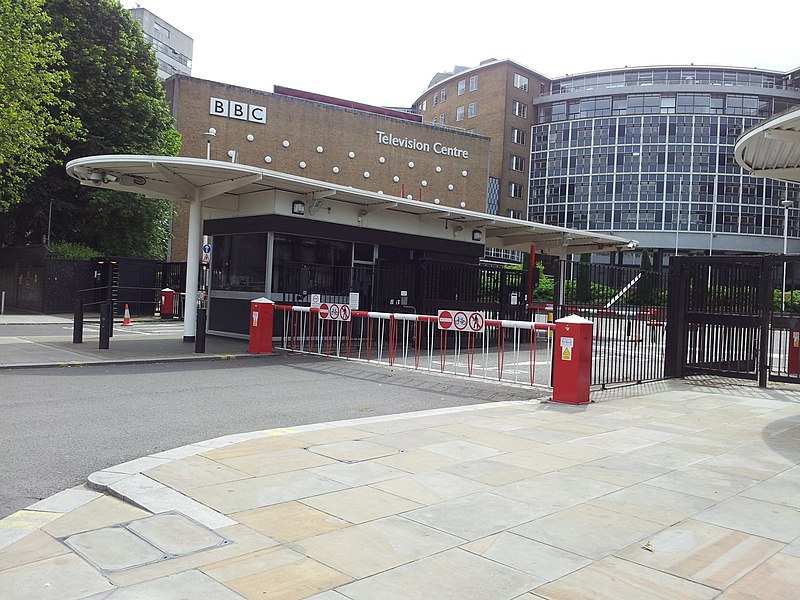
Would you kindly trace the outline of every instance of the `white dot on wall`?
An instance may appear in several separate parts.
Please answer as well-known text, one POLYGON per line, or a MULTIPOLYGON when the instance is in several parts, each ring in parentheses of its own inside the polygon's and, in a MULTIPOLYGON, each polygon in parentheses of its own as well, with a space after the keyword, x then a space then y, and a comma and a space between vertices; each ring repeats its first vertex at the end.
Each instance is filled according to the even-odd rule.
POLYGON ((453 184, 449 184, 448 186, 448 190, 452 191, 454 189, 454 185, 453 184))
POLYGON ((434 204, 440 204, 440 200, 439 198, 435 198, 434 200, 434 204))
POLYGON ((282 144, 284 148, 288 148, 290 144, 288 140, 283 140, 282 144))
POLYGON ((332 172, 336 174, 338 174, 340 170, 338 166, 334 166, 332 169, 332 172))
POLYGON ((272 161, 272 157, 270 156, 265 156, 264 159, 265 163, 270 164, 272 161))
POLYGON ((379 156, 379 163, 383 164, 384 162, 385 164, 385 157, 381 156, 380 158, 379 156))
POLYGON ((351 151, 348 154, 349 158, 354 159, 355 157, 355 152, 351 151))
POLYGON ((384 191, 383 193, 383 190, 378 190, 377 193, 383 195, 384 191))
POLYGON ((394 176, 393 179, 394 182, 396 183, 400 181, 400 180, 399 176, 394 176))
POLYGON ((437 173, 441 173, 442 169, 441 166, 437 166, 435 169, 435 170, 437 173))
POLYGON ((465 170, 464 169, 461 173, 463 177, 466 177, 468 174, 469 173, 465 170))
POLYGON ((247 134, 246 138, 248 142, 253 142, 254 140, 255 139, 253 134, 247 134))
POLYGON ((413 161, 409 161, 408 163, 408 167, 410 168, 414 168, 415 164, 413 161))
POLYGON ((463 200, 460 204, 461 209, 462 208, 466 208, 466 204, 463 200))
POLYGON ((217 131, 216 128, 212 127, 210 129, 209 127, 208 133, 215 135, 216 135, 217 131))
POLYGON ((307 165, 308 164, 304 161, 302 161, 299 163, 299 167, 302 169, 305 169, 307 165))
POLYGON ((318 153, 322 153, 324 152, 324 148, 321 146, 317 146, 316 150, 318 153))
POLYGON ((407 194, 407 199, 410 200, 414 199, 413 198, 413 197, 410 193, 408 196, 407 194))
POLYGON ((421 183, 422 187, 426 187, 428 184, 429 183, 425 180, 422 180, 421 183))
POLYGON ((370 177, 370 173, 367 171, 365 171, 363 175, 364 175, 364 178, 368 178, 370 177))

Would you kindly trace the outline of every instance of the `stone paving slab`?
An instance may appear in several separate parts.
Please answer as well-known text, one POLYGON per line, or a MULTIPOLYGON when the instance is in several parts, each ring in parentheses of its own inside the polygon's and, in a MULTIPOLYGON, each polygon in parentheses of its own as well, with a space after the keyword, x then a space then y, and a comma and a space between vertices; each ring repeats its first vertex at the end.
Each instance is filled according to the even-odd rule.
POLYGON ((759 600, 792 597, 800 585, 800 524, 796 489, 800 479, 800 394, 791 388, 774 390, 700 382, 668 382, 595 394, 596 404, 578 407, 536 402, 506 402, 237 434, 191 444, 91 474, 92 487, 66 490, 0 522, 0 590, 12 589, 12 598, 73 598, 77 600, 172 599, 182 597, 343 600, 409 598, 615 600, 621 598, 759 600), (158 559, 124 550, 131 539, 117 540, 122 530, 161 553, 158 559))

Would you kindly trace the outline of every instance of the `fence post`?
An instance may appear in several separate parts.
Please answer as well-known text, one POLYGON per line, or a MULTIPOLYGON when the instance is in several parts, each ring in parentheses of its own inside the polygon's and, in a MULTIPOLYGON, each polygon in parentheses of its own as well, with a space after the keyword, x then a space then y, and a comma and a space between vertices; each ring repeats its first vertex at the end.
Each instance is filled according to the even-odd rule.
POLYGON ((207 308, 198 308, 195 335, 195 353, 205 353, 206 337, 206 328, 207 308))
POLYGON ((110 331, 113 327, 113 323, 112 304, 110 300, 100 304, 100 320, 99 343, 99 349, 109 349, 109 345, 110 331))
POLYGON ((670 378, 683 376, 687 347, 687 305, 688 283, 685 273, 686 267, 684 257, 672 256, 669 264, 667 317, 666 321, 665 360, 665 377, 670 378))
POLYGON ((83 299, 79 297, 75 299, 73 325, 73 344, 78 344, 83 342, 83 332, 84 310, 84 303, 83 299))
POLYGON ((760 321, 760 333, 758 367, 758 386, 765 389, 768 385, 771 326, 772 304, 773 300, 772 285, 772 277, 775 261, 775 256, 764 256, 762 260, 762 265, 759 290, 759 304, 761 308, 760 321))

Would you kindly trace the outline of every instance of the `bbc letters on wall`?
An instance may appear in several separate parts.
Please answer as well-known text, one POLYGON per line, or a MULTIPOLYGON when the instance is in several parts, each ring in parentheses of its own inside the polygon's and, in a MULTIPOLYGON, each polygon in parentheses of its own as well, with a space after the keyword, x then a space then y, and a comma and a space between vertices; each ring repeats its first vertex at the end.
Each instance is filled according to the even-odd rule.
POLYGON ((230 100, 210 97, 210 114, 213 115, 225 117, 259 123, 267 123, 267 112, 266 107, 230 100))

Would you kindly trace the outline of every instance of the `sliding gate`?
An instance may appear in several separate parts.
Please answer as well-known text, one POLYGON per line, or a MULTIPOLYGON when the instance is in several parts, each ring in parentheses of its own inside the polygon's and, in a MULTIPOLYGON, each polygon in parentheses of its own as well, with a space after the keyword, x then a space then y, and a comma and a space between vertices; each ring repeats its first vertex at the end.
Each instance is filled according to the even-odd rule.
POLYGON ((667 330, 665 368, 667 376, 678 377, 695 374, 711 374, 757 380, 760 386, 766 387, 771 363, 771 326, 775 295, 780 298, 782 282, 779 274, 784 264, 783 257, 767 256, 723 256, 673 257, 670 267, 668 314, 667 319, 671 326, 667 330))

